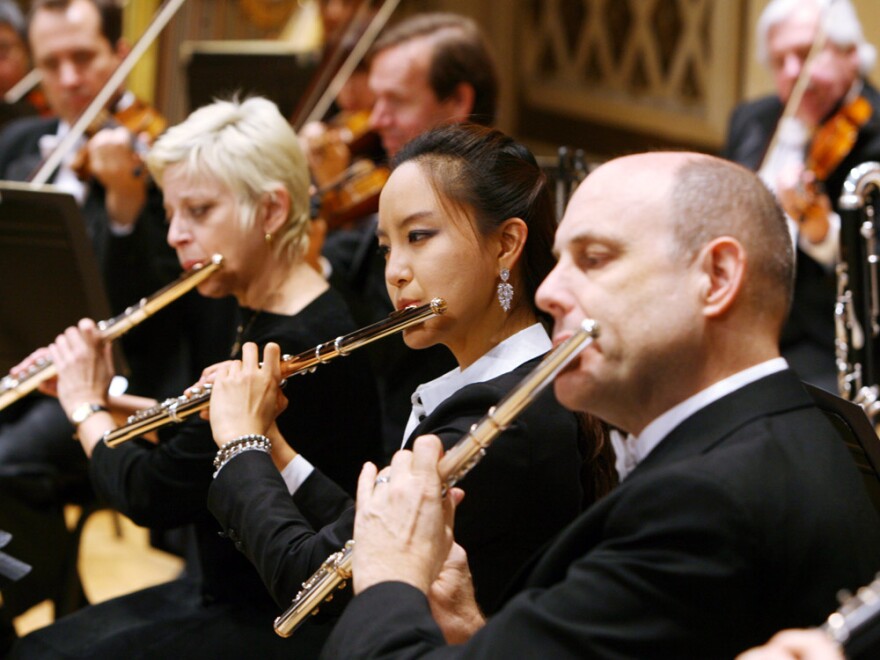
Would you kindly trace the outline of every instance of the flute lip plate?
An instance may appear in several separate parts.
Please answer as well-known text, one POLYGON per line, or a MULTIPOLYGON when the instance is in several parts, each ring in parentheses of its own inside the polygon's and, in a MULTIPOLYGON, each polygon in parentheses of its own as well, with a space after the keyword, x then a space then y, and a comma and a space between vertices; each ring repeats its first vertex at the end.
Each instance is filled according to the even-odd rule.
POLYGON ((586 318, 581 323, 581 329, 588 333, 592 338, 598 337, 600 333, 600 326, 598 322, 592 319, 586 318))

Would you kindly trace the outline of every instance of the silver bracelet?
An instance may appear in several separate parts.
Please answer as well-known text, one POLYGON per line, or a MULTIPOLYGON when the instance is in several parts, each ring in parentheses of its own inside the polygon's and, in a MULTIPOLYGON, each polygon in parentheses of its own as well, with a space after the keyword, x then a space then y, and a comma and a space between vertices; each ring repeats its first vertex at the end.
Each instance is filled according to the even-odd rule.
POLYGON ((237 437, 220 448, 215 457, 213 463, 215 470, 213 477, 216 478, 223 466, 236 456, 246 451, 261 451, 267 453, 271 453, 272 444, 269 438, 260 434, 248 434, 237 437))

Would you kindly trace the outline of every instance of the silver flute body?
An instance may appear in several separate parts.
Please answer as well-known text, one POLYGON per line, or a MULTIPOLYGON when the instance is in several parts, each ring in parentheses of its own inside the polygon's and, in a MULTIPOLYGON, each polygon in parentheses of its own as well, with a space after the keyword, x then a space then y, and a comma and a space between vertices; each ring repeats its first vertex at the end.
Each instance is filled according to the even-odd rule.
MULTIPOLYGON (((219 255, 214 255, 207 262, 197 265, 184 273, 176 280, 150 296, 129 307, 119 315, 108 320, 98 322, 97 326, 104 342, 110 342, 116 339, 155 313, 197 286, 213 274, 222 266, 223 258, 219 255)), ((40 384, 57 375, 57 369, 50 359, 46 358, 36 362, 23 374, 17 377, 9 373, 0 382, 0 411, 38 388, 40 384)))
POLYGON ((876 627, 880 621, 880 573, 871 583, 858 589, 855 594, 849 594, 845 591, 838 596, 841 600, 841 605, 819 628, 843 649, 848 654, 852 653, 854 657, 868 657, 864 653, 866 642, 869 648, 876 636, 876 627))
POLYGON ((862 406, 876 428, 880 414, 880 368, 878 361, 880 354, 880 273, 877 266, 880 261, 880 238, 875 218, 875 209, 880 191, 880 163, 866 162, 852 169, 844 183, 839 203, 841 220, 840 237, 841 257, 836 267, 837 283, 837 297, 835 305, 835 352, 839 392, 841 396, 862 406))
MULTIPOLYGON (((337 357, 346 355, 363 346, 421 323, 430 318, 443 314, 446 309, 446 302, 439 297, 419 307, 410 307, 393 312, 385 319, 349 334, 321 344, 300 354, 282 356, 280 365, 282 378, 309 373, 315 370, 319 364, 326 363, 337 357)), ((200 387, 191 387, 183 395, 165 400, 155 406, 138 411, 129 417, 125 425, 105 433, 103 439, 108 446, 113 447, 149 432, 172 423, 179 423, 209 406, 212 386, 208 384, 200 387)))
MULTIPOLYGON (((587 318, 578 331, 551 351, 530 373, 459 440, 440 460, 438 470, 442 480, 444 493, 462 479, 482 458, 490 445, 543 390, 569 362, 600 334, 598 324, 587 318)), ((288 637, 311 615, 316 613, 323 602, 330 600, 337 589, 343 588, 351 577, 354 541, 350 539, 342 549, 329 556, 315 573, 305 581, 289 607, 275 620, 274 629, 279 636, 288 637)))

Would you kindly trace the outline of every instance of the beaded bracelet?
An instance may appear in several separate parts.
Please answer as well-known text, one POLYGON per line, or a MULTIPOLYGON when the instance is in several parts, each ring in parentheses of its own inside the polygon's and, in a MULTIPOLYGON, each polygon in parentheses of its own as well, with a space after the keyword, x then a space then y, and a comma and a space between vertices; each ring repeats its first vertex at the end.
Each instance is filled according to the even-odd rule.
POLYGON ((272 444, 269 438, 260 434, 248 434, 237 437, 219 449, 213 463, 215 470, 213 477, 216 478, 223 466, 236 456, 246 451, 261 451, 267 453, 271 452, 272 444))

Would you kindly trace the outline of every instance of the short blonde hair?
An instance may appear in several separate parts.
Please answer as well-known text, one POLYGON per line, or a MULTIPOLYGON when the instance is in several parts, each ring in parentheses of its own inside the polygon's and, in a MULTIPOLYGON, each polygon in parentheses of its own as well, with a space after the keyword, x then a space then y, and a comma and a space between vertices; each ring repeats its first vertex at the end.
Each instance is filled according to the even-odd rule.
POLYGON ((263 196, 280 186, 287 190, 291 201, 289 214, 285 225, 274 237, 273 245, 279 254, 291 259, 304 253, 308 245, 309 213, 309 176, 306 161, 295 132, 273 103, 265 98, 254 97, 243 100, 220 100, 196 110, 183 122, 171 128, 155 142, 146 160, 150 173, 160 183, 165 170, 170 166, 183 163, 185 176, 199 177, 210 176, 228 188, 238 200, 240 221, 248 228, 252 226, 256 210, 263 196))

